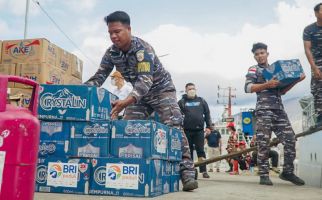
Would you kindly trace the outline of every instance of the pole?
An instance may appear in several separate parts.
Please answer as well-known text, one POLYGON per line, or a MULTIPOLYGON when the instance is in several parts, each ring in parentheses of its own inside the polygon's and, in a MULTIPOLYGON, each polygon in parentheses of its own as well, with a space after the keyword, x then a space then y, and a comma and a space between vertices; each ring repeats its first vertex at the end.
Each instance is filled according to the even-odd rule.
MULTIPOLYGON (((241 151, 235 152, 228 154, 210 158, 194 163, 195 167, 212 163, 225 159, 241 155, 252 151, 257 150, 257 147, 252 147, 241 151)), ((322 130, 322 127, 318 127, 320 128, 311 129, 295 135, 296 140, 297 138, 313 134, 317 132, 322 130)), ((271 147, 276 145, 281 142, 276 138, 275 138, 270 142, 269 146, 271 147)))
POLYGON ((26 7, 25 16, 25 20, 24 35, 24 39, 28 38, 27 37, 27 33, 28 23, 29 9, 29 4, 30 0, 26 0, 26 7))
POLYGON ((228 103, 228 117, 231 118, 231 113, 232 115, 231 110, 231 87, 229 87, 228 103))

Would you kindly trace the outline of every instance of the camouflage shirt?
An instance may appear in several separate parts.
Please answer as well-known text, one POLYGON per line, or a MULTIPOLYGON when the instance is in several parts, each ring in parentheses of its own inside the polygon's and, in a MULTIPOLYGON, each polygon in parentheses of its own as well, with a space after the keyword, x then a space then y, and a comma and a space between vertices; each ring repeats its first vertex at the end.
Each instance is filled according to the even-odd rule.
POLYGON ((314 23, 306 27, 303 32, 303 40, 306 41, 311 41, 311 49, 313 56, 315 64, 321 68, 322 68, 322 27, 316 25, 318 24, 314 23))
MULTIPOLYGON (((280 109, 280 110, 284 109, 283 106, 281 97, 280 90, 276 88, 272 88, 274 89, 268 89, 257 92, 257 97, 256 110, 263 109, 280 109)), ((251 88, 253 84, 261 84, 266 82, 266 81, 263 75, 264 66, 256 65, 251 67, 250 67, 246 76, 245 88, 245 92, 247 93, 251 93, 251 88)))
POLYGON ((130 82, 133 86, 133 90, 129 95, 134 97, 138 103, 145 95, 154 94, 166 91, 174 91, 175 87, 172 81, 171 76, 168 71, 165 70, 162 65, 155 53, 153 48, 146 42, 141 39, 136 37, 132 37, 130 49, 127 53, 123 52, 114 45, 107 49, 106 53, 103 57, 99 68, 95 75, 90 78, 85 84, 98 86, 98 87, 102 85, 112 71, 115 65, 116 70, 120 72, 126 81, 130 82))

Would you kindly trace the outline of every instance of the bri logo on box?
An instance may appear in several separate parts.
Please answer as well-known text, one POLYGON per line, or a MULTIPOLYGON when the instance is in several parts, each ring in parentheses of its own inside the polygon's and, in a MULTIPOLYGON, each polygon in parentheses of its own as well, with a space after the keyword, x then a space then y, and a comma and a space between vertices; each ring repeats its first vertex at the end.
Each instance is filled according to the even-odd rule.
POLYGON ((64 88, 64 89, 57 91, 55 94, 51 93, 47 93, 43 94, 40 98, 40 107, 44 110, 49 111, 53 109, 54 108, 61 108, 66 109, 70 108, 79 109, 85 109, 86 107, 86 99, 81 99, 81 97, 75 95, 68 90, 69 89, 64 88))
POLYGON ((112 166, 107 167, 107 175, 111 180, 115 180, 120 178, 121 176, 121 170, 119 166, 115 165, 110 165, 112 166))
POLYGON ((133 179, 132 176, 134 176, 137 178, 138 178, 139 172, 139 165, 131 164, 107 164, 106 169, 107 176, 109 179, 110 180, 119 180, 117 179, 128 180, 133 179))
POLYGON ((64 187, 77 187, 77 183, 80 179, 78 168, 78 163, 66 163, 54 162, 50 162, 48 163, 47 182, 47 186, 64 187))
POLYGON ((139 165, 137 164, 126 164, 108 163, 106 166, 107 171, 106 182, 105 187, 109 188, 122 189, 131 189, 138 190, 139 186, 140 177, 139 174, 139 165))
POLYGON ((63 178, 70 178, 68 174, 77 174, 78 172, 78 165, 73 163, 55 163, 49 166, 49 174, 51 178, 60 178, 58 177, 63 176, 63 178))
POLYGON ((57 164, 55 164, 51 166, 49 170, 49 175, 53 178, 57 178, 61 176, 62 174, 62 169, 61 165, 57 164))

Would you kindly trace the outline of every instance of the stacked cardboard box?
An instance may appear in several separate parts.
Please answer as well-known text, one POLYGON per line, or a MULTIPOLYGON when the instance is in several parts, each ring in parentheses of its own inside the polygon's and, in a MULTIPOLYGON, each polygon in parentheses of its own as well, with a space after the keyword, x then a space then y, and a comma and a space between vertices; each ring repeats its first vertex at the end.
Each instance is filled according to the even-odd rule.
MULTIPOLYGON (((168 132, 168 127, 157 122, 141 120, 131 120, 129 121, 123 120, 112 122, 112 128, 110 154, 113 159, 109 158, 97 158, 96 167, 93 167, 94 177, 97 169, 101 170, 105 167, 106 173, 104 184, 100 184, 95 178, 91 181, 89 194, 106 194, 120 196, 158 196, 163 194, 162 171, 163 171, 164 163, 167 159, 168 132), (115 174, 120 177, 114 177, 114 172, 115 174)), ((165 185, 171 185, 168 181, 165 185)))
MULTIPOLYGON (((69 84, 78 85, 82 83, 82 78, 83 62, 76 56, 66 51, 54 44, 43 38, 38 39, 10 40, 2 41, 2 45, 0 42, 0 50, 2 46, 1 57, 0 74, 20 76, 34 80, 41 84, 59 84, 57 85, 69 84)), ((24 85, 17 83, 8 85, 11 88, 18 88, 25 89, 23 95, 26 97, 25 93, 31 94, 31 90, 29 86, 24 85)), ((23 101, 27 102, 31 99, 26 99, 23 101)), ((10 93, 10 96, 15 95, 10 93)), ((27 107, 29 105, 23 105, 27 107)))
POLYGON ((80 194, 88 194, 90 180, 92 173, 92 169, 91 158, 102 157, 107 157, 109 152, 110 134, 110 119, 109 114, 111 110, 111 102, 117 98, 103 88, 99 88, 87 86, 65 85, 41 85, 39 97, 38 117, 41 121, 41 127, 38 165, 37 170, 36 191, 43 192, 73 193, 80 194))
POLYGON ((111 109, 111 102, 117 98, 106 90, 85 86, 76 86, 42 85, 39 100, 39 118, 42 120, 37 174, 36 191, 43 192, 74 193, 80 194, 151 197, 156 196, 179 190, 179 163, 182 157, 181 148, 181 131, 151 120, 122 120, 112 121, 109 116, 111 109))
POLYGON ((90 184, 89 194, 102 195, 127 196, 148 197, 152 197, 177 191, 179 190, 179 174, 175 170, 181 160, 182 155, 181 150, 181 144, 182 136, 180 131, 176 129, 170 128, 158 122, 147 120, 118 120, 112 122, 112 128, 110 150, 110 158, 101 158, 93 159, 93 175, 90 184))

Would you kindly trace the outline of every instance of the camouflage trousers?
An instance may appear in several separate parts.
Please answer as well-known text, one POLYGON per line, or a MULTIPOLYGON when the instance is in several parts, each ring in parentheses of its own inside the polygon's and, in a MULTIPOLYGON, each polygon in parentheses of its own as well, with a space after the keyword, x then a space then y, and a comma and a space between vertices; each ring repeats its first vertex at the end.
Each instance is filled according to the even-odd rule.
POLYGON ((294 165, 293 162, 295 158, 296 154, 295 147, 295 134, 288 119, 287 115, 284 110, 272 109, 261 109, 256 111, 257 128, 256 133, 256 138, 258 149, 258 156, 257 160, 259 169, 260 176, 268 176, 269 172, 269 151, 270 149, 269 144, 272 132, 273 131, 277 137, 279 141, 281 141, 284 146, 284 161, 283 172, 288 173, 293 173, 294 169, 294 165))
MULTIPOLYGON (((312 76, 311 81, 311 92, 313 96, 314 102, 315 114, 317 115, 318 119, 319 117, 322 118, 322 80, 314 79, 312 76)), ((322 120, 321 118, 320 120, 322 120)))
POLYGON ((169 92, 163 92, 146 96, 138 103, 129 105, 125 110, 124 117, 123 119, 127 120, 142 119, 148 119, 148 118, 154 110, 158 115, 161 122, 171 127, 174 127, 182 130, 183 138, 181 144, 182 156, 182 160, 180 164, 180 172, 182 183, 189 179, 194 178, 195 174, 194 168, 194 164, 191 158, 189 146, 187 138, 182 128, 183 117, 177 102, 176 93, 174 90, 169 92))

